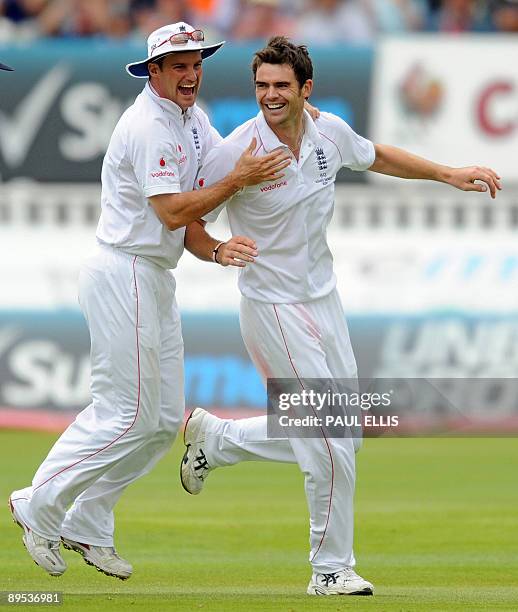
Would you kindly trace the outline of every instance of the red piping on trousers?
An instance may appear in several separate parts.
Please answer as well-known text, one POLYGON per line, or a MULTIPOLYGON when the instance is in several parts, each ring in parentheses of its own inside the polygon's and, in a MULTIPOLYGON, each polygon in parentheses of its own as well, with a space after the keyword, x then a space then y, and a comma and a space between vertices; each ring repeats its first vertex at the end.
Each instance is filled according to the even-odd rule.
POLYGON ((136 297, 136 319, 135 328, 136 338, 137 360, 138 388, 136 412, 132 422, 123 432, 108 444, 102 448, 66 467, 60 470, 41 483, 32 490, 35 491, 54 478, 64 472, 107 449, 120 439, 132 428, 135 423, 139 413, 140 404, 141 388, 140 356, 138 326, 139 322, 139 301, 135 267, 137 256, 135 256, 132 263, 134 284, 136 297))
MULTIPOLYGON (((334 485, 334 464, 331 449, 323 428, 321 427, 322 434, 329 454, 331 465, 331 481, 330 496, 327 516, 324 531, 316 551, 311 558, 310 563, 314 560, 320 549, 324 540, 327 530, 329 522, 331 509, 334 485)), ((274 311, 288 356, 292 368, 303 390, 304 386, 294 365, 286 340, 280 321, 276 306, 277 305, 273 304, 274 311)))

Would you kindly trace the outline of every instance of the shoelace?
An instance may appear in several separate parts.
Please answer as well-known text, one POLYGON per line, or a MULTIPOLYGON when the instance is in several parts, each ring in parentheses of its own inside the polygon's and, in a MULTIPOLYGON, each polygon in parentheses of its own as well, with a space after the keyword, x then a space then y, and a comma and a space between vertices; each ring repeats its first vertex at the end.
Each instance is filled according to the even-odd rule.
POLYGON ((117 558, 117 559, 122 561, 122 559, 118 554, 115 549, 116 548, 112 548, 112 552, 113 556, 117 558))
POLYGON ((59 550, 60 546, 60 541, 48 541, 48 549, 56 551, 59 550))
POLYGON ((116 551, 114 547, 98 547, 100 550, 103 556, 114 556, 119 559, 121 559, 120 558, 116 551))

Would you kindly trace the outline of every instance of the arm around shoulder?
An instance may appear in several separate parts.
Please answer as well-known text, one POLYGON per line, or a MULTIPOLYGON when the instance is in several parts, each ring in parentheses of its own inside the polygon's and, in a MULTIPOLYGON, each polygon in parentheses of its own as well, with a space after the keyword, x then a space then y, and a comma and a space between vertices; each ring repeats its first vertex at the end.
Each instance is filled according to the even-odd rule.
POLYGON ((239 190, 242 186, 240 178, 236 173, 232 172, 209 188, 190 192, 161 194, 150 197, 149 200, 159 218, 167 229, 175 230, 185 226, 213 210, 239 190))
POLYGON ((256 145, 255 137, 237 161, 233 169, 223 178, 208 188, 180 193, 172 193, 156 195, 149 198, 150 202, 161 221, 170 230, 175 230, 201 218, 227 200, 239 190, 244 187, 282 178, 282 170, 290 164, 290 157, 282 150, 278 150, 261 157, 257 157, 253 155, 256 145))

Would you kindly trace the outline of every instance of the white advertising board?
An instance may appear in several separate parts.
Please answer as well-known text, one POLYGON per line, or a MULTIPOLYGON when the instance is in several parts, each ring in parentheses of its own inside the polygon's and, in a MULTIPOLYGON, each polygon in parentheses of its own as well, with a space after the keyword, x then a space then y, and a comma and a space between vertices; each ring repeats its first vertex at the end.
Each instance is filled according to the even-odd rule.
MULTIPOLYGON (((505 182, 518 182, 518 39, 501 35, 436 36, 420 35, 381 40, 377 48, 373 80, 369 136, 376 142, 396 145, 438 162, 456 166, 475 165, 491 166, 500 174, 505 182)), ((370 173, 372 180, 397 180, 370 173)))

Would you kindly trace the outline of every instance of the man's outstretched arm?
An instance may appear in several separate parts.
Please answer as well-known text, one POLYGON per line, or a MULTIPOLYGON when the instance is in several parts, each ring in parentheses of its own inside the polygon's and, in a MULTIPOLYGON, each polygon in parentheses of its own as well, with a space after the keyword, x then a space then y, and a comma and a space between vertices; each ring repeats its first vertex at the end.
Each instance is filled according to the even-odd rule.
POLYGON ((375 144, 376 159, 369 170, 379 173, 409 179, 423 179, 446 183, 464 191, 472 191, 485 192, 488 188, 492 198, 496 198, 496 192, 501 189, 500 178, 495 171, 487 167, 475 166, 456 168, 438 164, 410 153, 402 149, 389 145, 375 144), (478 180, 482 183, 474 183, 478 180))

